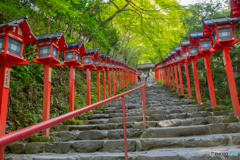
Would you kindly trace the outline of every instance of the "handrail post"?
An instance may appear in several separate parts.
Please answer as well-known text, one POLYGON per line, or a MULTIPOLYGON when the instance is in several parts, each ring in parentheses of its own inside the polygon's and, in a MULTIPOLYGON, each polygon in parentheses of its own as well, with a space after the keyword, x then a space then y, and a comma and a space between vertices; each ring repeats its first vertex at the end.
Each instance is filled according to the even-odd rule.
POLYGON ((146 129, 145 122, 145 102, 144 98, 145 100, 144 95, 144 88, 145 87, 141 88, 142 102, 142 109, 143 119, 143 123, 144 129, 146 129))
POLYGON ((123 122, 123 126, 124 140, 124 144, 125 156, 125 160, 128 160, 127 151, 127 141, 126 126, 125 111, 125 103, 124 96, 122 96, 122 108, 123 122))

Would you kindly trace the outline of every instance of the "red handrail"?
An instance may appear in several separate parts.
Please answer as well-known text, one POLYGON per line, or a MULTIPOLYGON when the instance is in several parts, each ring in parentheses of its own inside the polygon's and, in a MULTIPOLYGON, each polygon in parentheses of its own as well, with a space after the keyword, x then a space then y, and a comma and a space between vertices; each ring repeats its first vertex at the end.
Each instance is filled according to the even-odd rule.
MULTIPOLYGON (((125 92, 115 96, 109 98, 90 105, 73 111, 64 114, 45 121, 36 124, 10 133, 2 136, 0 136, 0 148, 22 139, 30 136, 41 131, 51 127, 62 122, 72 118, 86 112, 104 104, 114 100, 121 97, 122 99, 122 104, 123 110, 125 110, 124 97, 124 95, 128 94, 139 89, 141 89, 142 97, 142 101, 143 117, 144 129, 145 127, 145 98, 146 94, 145 92, 146 82, 143 83, 145 84, 141 86, 125 92)), ((125 121, 125 114, 123 114, 123 123, 127 123, 125 121)), ((124 128, 124 134, 126 134, 126 128, 125 124, 123 124, 124 128)), ((127 155, 127 146, 125 146, 125 155, 127 155)), ((126 141, 126 135, 124 137, 124 141, 126 141)), ((126 160, 127 156, 125 156, 126 160)))

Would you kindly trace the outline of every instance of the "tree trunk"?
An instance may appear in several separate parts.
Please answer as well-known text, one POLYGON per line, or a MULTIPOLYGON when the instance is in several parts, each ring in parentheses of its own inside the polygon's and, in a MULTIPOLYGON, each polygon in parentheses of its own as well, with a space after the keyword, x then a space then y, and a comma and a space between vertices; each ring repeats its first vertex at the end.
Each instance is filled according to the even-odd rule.
POLYGON ((117 58, 118 54, 120 53, 122 44, 127 34, 127 32, 125 32, 123 37, 122 38, 122 39, 120 43, 119 49, 114 57, 117 58))
POLYGON ((128 45, 129 41, 127 41, 126 43, 125 41, 125 46, 122 53, 122 58, 124 62, 125 60, 125 51, 128 45))
POLYGON ((132 56, 133 50, 139 45, 135 45, 132 49, 128 57, 127 58, 126 64, 127 62, 127 65, 129 61, 132 56))

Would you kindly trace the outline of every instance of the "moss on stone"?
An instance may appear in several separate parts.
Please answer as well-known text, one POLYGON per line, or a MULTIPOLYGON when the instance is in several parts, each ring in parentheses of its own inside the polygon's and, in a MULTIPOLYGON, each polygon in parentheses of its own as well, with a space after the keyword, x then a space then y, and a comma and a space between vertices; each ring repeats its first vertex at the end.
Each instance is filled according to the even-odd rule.
POLYGON ((78 120, 76 121, 77 125, 84 125, 84 121, 82 120, 78 120))
POLYGON ((184 98, 184 95, 180 94, 179 93, 178 98, 184 98))
POLYGON ((171 92, 175 92, 177 90, 173 89, 172 88, 171 92))
POLYGON ((76 125, 77 124, 76 120, 72 119, 71 119, 64 121, 63 124, 66 125, 76 125))
POLYGON ((54 142, 60 142, 61 140, 61 138, 59 137, 54 136, 50 137, 51 141, 54 142))
POLYGON ((217 106, 219 107, 214 107, 213 110, 216 111, 223 111, 223 107, 217 106))
POLYGON ((40 136, 36 135, 32 135, 31 137, 30 135, 29 142, 40 142, 40 136))
POLYGON ((208 111, 213 111, 213 108, 211 107, 207 107, 203 110, 208 111))
POLYGON ((209 106, 201 106, 200 110, 203 111, 209 106))
POLYGON ((50 137, 46 136, 41 136, 40 138, 40 142, 47 142, 51 141, 50 137))
POLYGON ((224 121, 226 123, 238 122, 238 118, 233 116, 231 116, 227 117, 224 121))

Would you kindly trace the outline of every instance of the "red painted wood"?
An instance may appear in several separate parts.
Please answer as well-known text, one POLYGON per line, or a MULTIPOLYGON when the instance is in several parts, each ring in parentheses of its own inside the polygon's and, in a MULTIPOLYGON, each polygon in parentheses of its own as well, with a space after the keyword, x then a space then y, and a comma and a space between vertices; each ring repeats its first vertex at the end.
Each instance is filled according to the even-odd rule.
MULTIPOLYGON (((49 64, 45 64, 44 67, 44 81, 43 98, 43 108, 42 121, 45 121, 49 119, 50 117, 50 103, 51 87, 51 82, 49 82, 49 75, 51 71, 51 65, 49 64)), ((49 128, 43 131, 42 132, 42 136, 49 136, 49 128)))
POLYGON ((239 116, 240 115, 240 111, 238 95, 236 87, 236 85, 233 72, 231 60, 228 47, 226 45, 223 49, 224 55, 223 54, 225 61, 225 68, 227 76, 229 87, 231 97, 232 105, 234 110, 234 114, 235 116, 239 116))
POLYGON ((103 80, 103 99, 106 99, 106 81, 105 70, 102 70, 103 80))
POLYGON ((171 66, 172 77, 173 89, 175 89, 175 84, 174 77, 173 66, 171 66))
POLYGON ((177 92, 179 92, 178 78, 177 69, 176 65, 174 66, 175 72, 176 86, 177 92))
POLYGON ((98 68, 96 72, 97 72, 97 76, 96 74, 97 78, 97 101, 100 101, 100 76, 98 68))
POLYGON ((179 76, 181 89, 181 94, 185 95, 184 94, 184 90, 183 85, 182 78, 181 65, 179 63, 178 66, 179 76))
POLYGON ((217 107, 216 98, 215 94, 213 81, 211 71, 209 59, 209 56, 207 55, 204 56, 205 63, 206 75, 207 75, 208 85, 210 97, 211 102, 212 106, 213 107, 217 107))
POLYGON ((185 68, 186 78, 187 82, 188 90, 189 97, 192 97, 191 86, 189 77, 189 73, 188 66, 187 62, 185 62, 185 68))
MULTIPOLYGON (((11 65, 8 63, 1 63, 0 78, 0 136, 6 135, 5 134, 6 126, 7 112, 8 102, 9 88, 5 88, 4 86, 5 70, 7 68, 11 69, 11 65)), ((4 152, 4 147, 1 147, 0 150, 0 159, 3 160, 4 152)))
POLYGON ((88 68, 86 69, 86 73, 87 87, 87 105, 91 105, 91 80, 90 75, 91 77, 90 73, 90 69, 88 68))
POLYGON ((115 74, 116 72, 116 91, 118 91, 118 70, 116 70, 115 74))
POLYGON ((143 121, 144 129, 146 129, 145 120, 145 106, 144 93, 144 88, 141 89, 142 101, 142 109, 143 117, 143 121))
POLYGON ((75 85, 75 81, 73 75, 74 77, 73 73, 75 68, 74 66, 70 66, 69 68, 70 72, 70 76, 69 89, 69 112, 74 111, 74 99, 75 85))
POLYGON ((110 70, 108 70, 108 89, 109 97, 111 97, 111 83, 110 70))
POLYGON ((112 72, 112 77, 113 83, 112 81, 113 87, 113 96, 115 96, 115 74, 113 69, 112 72))
POLYGON ((123 120, 123 128, 124 138, 124 142, 125 156, 125 160, 129 159, 128 158, 127 153, 127 140, 126 125, 125 110, 125 103, 124 96, 122 96, 122 112, 123 118, 122 116, 123 120))
MULTIPOLYGON (((50 119, 36 124, 10 133, 2 136, 0 136, 0 147, 2 147, 10 144, 16 141, 18 141, 46 129, 56 125, 57 124, 72 118, 88 111, 98 107, 104 104, 119 98, 123 96, 133 92, 139 89, 144 88, 145 88, 145 84, 141 86, 128 91, 102 101, 78 109, 50 119)), ((146 98, 146 94, 145 92, 144 95, 146 98)), ((144 89, 144 92, 147 90, 145 89, 144 89)))
POLYGON ((198 102, 199 103, 201 103, 202 102, 201 97, 200 89, 199 84, 198 76, 196 64, 196 60, 194 59, 192 59, 192 63, 194 76, 195 84, 196 94, 198 102))

